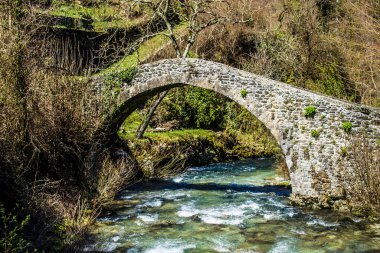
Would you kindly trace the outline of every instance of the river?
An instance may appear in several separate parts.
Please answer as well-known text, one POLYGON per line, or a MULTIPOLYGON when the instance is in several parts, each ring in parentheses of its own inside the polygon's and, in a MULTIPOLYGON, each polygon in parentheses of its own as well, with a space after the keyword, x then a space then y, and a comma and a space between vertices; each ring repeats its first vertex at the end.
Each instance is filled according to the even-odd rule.
POLYGON ((309 210, 291 206, 288 200, 291 190, 284 187, 265 186, 267 179, 277 177, 273 166, 275 159, 267 159, 253 159, 191 168, 181 175, 167 181, 138 184, 121 192, 115 201, 113 211, 99 218, 90 233, 88 243, 83 249, 88 252, 169 253, 185 252, 277 252, 281 253, 310 252, 380 252, 380 224, 368 224, 366 221, 329 210, 309 210))

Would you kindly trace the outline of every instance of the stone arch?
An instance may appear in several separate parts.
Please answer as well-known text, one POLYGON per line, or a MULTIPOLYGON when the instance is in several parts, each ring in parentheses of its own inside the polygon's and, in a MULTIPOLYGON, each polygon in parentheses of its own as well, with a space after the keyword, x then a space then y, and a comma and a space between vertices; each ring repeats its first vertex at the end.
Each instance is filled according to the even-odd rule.
MULTIPOLYGON (((115 132, 129 114, 141 103, 149 97, 164 90, 185 85, 190 85, 212 90, 229 98, 247 109, 269 129, 283 151, 290 174, 292 185, 293 197, 315 201, 324 196, 332 196, 336 199, 343 198, 340 194, 341 183, 339 161, 341 156, 340 151, 347 144, 347 139, 341 125, 344 120, 352 123, 354 132, 364 131, 370 134, 369 138, 375 139, 380 137, 380 113, 376 109, 346 102, 326 96, 297 88, 287 84, 275 81, 221 64, 198 59, 168 59, 140 66, 132 81, 123 83, 117 98, 118 107, 108 123, 108 131, 115 132), (313 117, 305 117, 304 113, 306 106, 314 106, 318 113, 313 117), (312 136, 311 131, 316 131, 319 136, 312 136)), ((98 91, 102 91, 103 79, 98 79, 95 83, 98 91)))

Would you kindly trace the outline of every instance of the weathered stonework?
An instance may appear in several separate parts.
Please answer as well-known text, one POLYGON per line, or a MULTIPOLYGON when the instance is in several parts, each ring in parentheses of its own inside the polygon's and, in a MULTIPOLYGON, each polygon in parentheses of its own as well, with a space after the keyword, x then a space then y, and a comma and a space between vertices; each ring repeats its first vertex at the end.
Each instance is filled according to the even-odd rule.
MULTIPOLYGON (((342 156, 342 148, 347 146, 347 134, 342 128, 342 122, 352 122, 351 134, 357 132, 365 132, 371 141, 377 141, 380 137, 380 113, 376 109, 342 101, 337 99, 294 87, 287 84, 271 80, 221 64, 197 59, 168 59, 140 66, 132 82, 122 84, 117 100, 118 109, 111 120, 109 131, 116 131, 125 118, 141 103, 159 92, 170 88, 185 85, 192 85, 215 91, 233 100, 244 107, 265 124, 282 148, 290 174, 292 185, 293 199, 319 199, 329 197, 340 199, 342 185, 338 163, 342 156), (317 109, 315 116, 308 118, 304 116, 304 111, 307 106, 313 106, 317 109), (319 137, 312 137, 312 130, 319 130, 319 137), (241 95, 246 92, 246 96, 241 95)), ((95 84, 98 91, 102 91, 102 80, 98 79, 95 84)))

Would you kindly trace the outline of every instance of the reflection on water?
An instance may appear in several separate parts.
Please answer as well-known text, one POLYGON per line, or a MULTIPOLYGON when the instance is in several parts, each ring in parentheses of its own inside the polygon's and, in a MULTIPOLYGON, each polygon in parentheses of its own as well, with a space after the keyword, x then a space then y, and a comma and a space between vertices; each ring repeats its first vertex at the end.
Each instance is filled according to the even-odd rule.
POLYGON ((122 192, 115 202, 114 211, 99 219, 91 232, 88 245, 83 250, 93 252, 126 252, 130 253, 145 252, 167 253, 176 252, 303 252, 380 252, 380 240, 379 225, 367 224, 363 221, 327 210, 309 211, 290 206, 287 199, 291 191, 281 187, 265 187, 265 179, 276 176, 273 167, 274 159, 257 159, 218 164, 188 169, 186 173, 169 181, 139 184, 122 192))

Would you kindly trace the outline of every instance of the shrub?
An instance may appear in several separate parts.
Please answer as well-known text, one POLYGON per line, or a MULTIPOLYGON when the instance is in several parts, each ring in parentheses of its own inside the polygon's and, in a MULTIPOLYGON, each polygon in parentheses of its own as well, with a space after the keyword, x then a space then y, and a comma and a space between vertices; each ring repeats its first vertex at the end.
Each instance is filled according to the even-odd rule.
POLYGON ((138 180, 137 169, 132 158, 128 156, 127 158, 120 159, 120 158, 116 161, 112 160, 109 154, 106 154, 101 169, 99 173, 99 178, 97 186, 97 192, 96 201, 102 205, 106 204, 112 200, 118 192, 127 186, 138 180))
POLYGON ((350 122, 343 122, 342 125, 342 129, 347 133, 351 131, 352 127, 352 123, 350 122))
MULTIPOLYGON (((195 128, 216 129, 218 130, 222 128, 221 123, 225 114, 225 104, 221 96, 211 91, 196 87, 188 86, 183 88, 174 89, 170 92, 168 94, 158 109, 151 123, 151 126, 156 126, 168 121, 176 120, 180 122, 181 127, 188 128, 195 128)), ((150 105, 152 103, 147 103, 146 110, 150 105)))
POLYGON ((30 219, 29 215, 22 217, 21 213, 23 210, 17 206, 10 212, 6 212, 4 207, 2 203, 0 203, 0 251, 5 253, 22 252, 33 252, 29 251, 30 247, 30 242, 24 239, 23 231, 28 224, 30 219))
POLYGON ((343 174, 345 185, 345 191, 351 204, 354 208, 354 210, 359 211, 359 215, 371 216, 380 217, 380 186, 379 188, 380 180, 380 146, 374 145, 369 142, 369 140, 363 137, 355 137, 350 140, 350 151, 347 155, 351 158, 349 164, 342 163, 341 166, 347 167, 348 165, 352 170, 352 172, 343 174))
POLYGON ((244 98, 246 98, 247 94, 247 91, 245 90, 241 90, 241 96, 244 98))
POLYGON ((135 75, 137 72, 137 68, 134 66, 132 66, 122 71, 114 72, 111 73, 105 76, 105 80, 104 81, 107 86, 115 86, 120 85, 123 83, 130 83, 133 79, 135 75))
POLYGON ((75 246, 75 243, 82 239, 89 226, 93 223, 100 212, 100 207, 95 205, 85 198, 80 195, 78 195, 67 201, 62 201, 62 197, 58 196, 54 196, 58 201, 56 202, 54 207, 56 212, 62 218, 59 222, 54 225, 55 231, 54 231, 60 238, 60 242, 63 244, 58 246, 60 248, 66 248, 70 249, 75 246))
POLYGON ((315 116, 316 112, 316 107, 314 106, 307 106, 305 109, 304 113, 305 117, 309 118, 313 118, 315 116))
POLYGON ((338 67, 343 63, 337 62, 331 63, 322 63, 316 65, 316 71, 319 72, 319 78, 317 78, 316 82, 323 93, 336 97, 349 100, 355 101, 355 94, 350 93, 350 89, 349 84, 344 79, 345 74, 342 68, 338 67))
POLYGON ((319 138, 321 131, 319 130, 313 129, 311 132, 311 136, 315 138, 315 139, 319 138))

